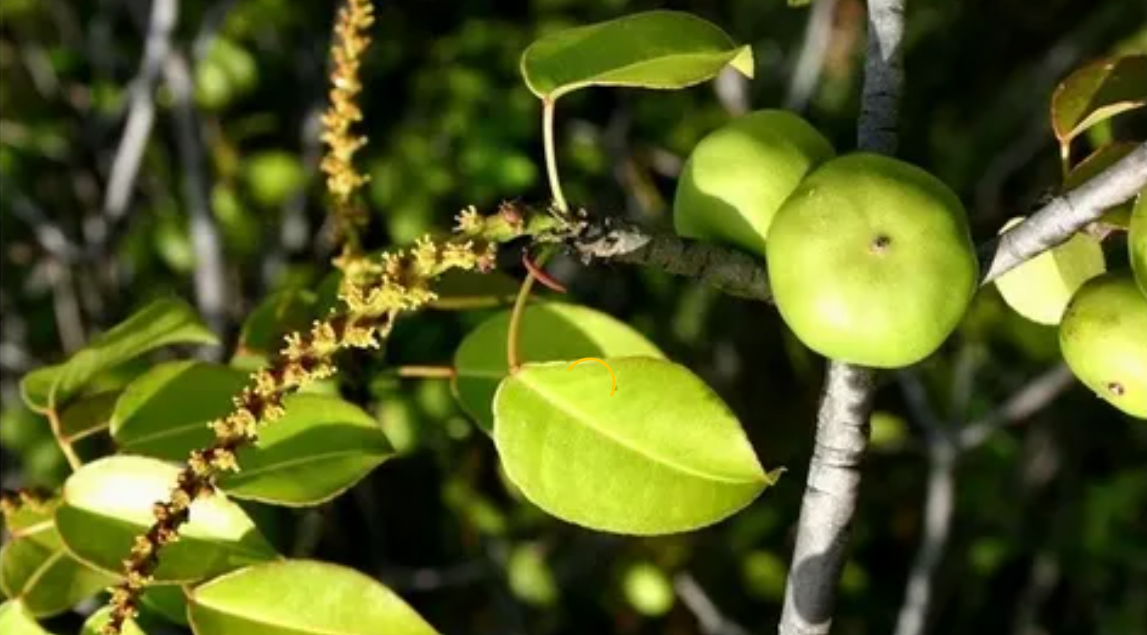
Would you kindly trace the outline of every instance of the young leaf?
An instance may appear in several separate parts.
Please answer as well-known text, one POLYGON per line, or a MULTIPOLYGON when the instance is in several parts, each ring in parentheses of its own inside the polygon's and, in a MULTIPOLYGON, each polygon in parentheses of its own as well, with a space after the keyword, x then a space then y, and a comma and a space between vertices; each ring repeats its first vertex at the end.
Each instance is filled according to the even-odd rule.
POLYGON ((154 349, 170 344, 183 343, 217 344, 217 339, 200 320, 193 309, 183 301, 173 298, 156 301, 132 315, 126 320, 90 342, 86 347, 61 364, 45 367, 28 374, 21 382, 21 390, 26 403, 34 410, 43 412, 65 403, 98 374, 154 349))
POLYGON ((158 365, 130 384, 118 399, 110 423, 112 437, 122 451, 176 461, 184 461, 190 451, 208 445, 214 436, 207 423, 216 418, 224 416, 234 408, 232 400, 247 383, 246 373, 227 366, 193 361, 176 361, 158 365))
POLYGON ((687 531, 715 523, 746 506, 779 477, 779 471, 764 473, 738 421, 715 393, 685 367, 661 359, 632 357, 605 359, 612 373, 603 364, 587 363, 571 368, 567 362, 526 365, 503 381, 496 396, 494 438, 507 475, 531 501, 555 517, 593 529, 626 534, 653 535, 687 531), (612 375, 616 376, 616 392, 611 395, 612 375))
POLYGON ((9 518, 7 524, 11 539, 0 550, 0 588, 7 597, 20 599, 27 612, 35 617, 48 617, 62 613, 81 601, 95 595, 114 581, 112 577, 81 564, 65 551, 51 516, 58 501, 51 501, 34 510, 29 510, 9 518))
POLYGON ((7 635, 53 635, 38 624, 35 618, 20 600, 10 599, 0 604, 0 633, 7 635))
POLYGON ((241 449, 238 454, 241 471, 227 475, 220 480, 220 487, 233 497, 287 506, 315 505, 340 494, 394 454, 378 422, 355 405, 334 397, 300 394, 284 399, 284 416, 263 429, 256 447, 241 449))
POLYGON ((436 631, 394 593, 373 579, 351 569, 327 563, 305 560, 287 560, 242 569, 208 582, 196 588, 189 602, 189 619, 197 635, 297 635, 301 633, 321 633, 325 635, 436 635, 436 631))
MULTIPOLYGON (((532 362, 566 360, 573 361, 584 357, 663 356, 659 349, 628 325, 606 314, 582 306, 557 303, 541 303, 528 306, 522 315, 519 339, 521 362, 532 362)), ((490 432, 493 427, 492 402, 499 383, 508 372, 506 345, 511 312, 507 310, 492 316, 467 335, 457 350, 455 356, 456 374, 453 385, 455 394, 464 409, 484 431, 490 432)))
MULTIPOLYGON (((136 536, 144 532, 153 522, 152 508, 155 502, 166 499, 179 471, 176 466, 146 457, 119 455, 88 463, 65 481, 62 505, 56 510, 55 520, 65 547, 79 560, 101 570, 118 574, 136 536)), ((217 575, 253 563, 274 559, 278 556, 245 513, 224 495, 217 494, 194 501, 190 511, 190 522, 180 530, 180 540, 166 547, 155 575, 156 583, 185 583, 217 575)))
POLYGON ((1093 125, 1123 112, 1147 105, 1147 57, 1141 54, 1097 60, 1077 70, 1070 75, 1056 88, 1051 101, 1051 117, 1053 129, 1061 144, 1067 144, 1075 137, 1093 125))
POLYGON ((587 86, 612 86, 672 89, 687 87, 715 77, 728 64, 750 78, 753 74, 753 58, 750 46, 737 46, 727 34, 713 24, 687 13, 659 10, 636 14, 605 22, 562 31, 541 38, 530 45, 522 55, 520 66, 526 84, 535 95, 544 100, 554 100, 562 95, 587 86))
POLYGON ((63 436, 70 440, 74 440, 85 437, 107 427, 109 423, 117 400, 120 394, 119 390, 111 390, 93 394, 89 396, 83 396, 64 408, 60 415, 60 430, 63 436))
POLYGON ((1141 291, 1147 296, 1147 188, 1139 193, 1136 204, 1132 213, 1129 225, 1128 241, 1129 257, 1134 277, 1141 291))

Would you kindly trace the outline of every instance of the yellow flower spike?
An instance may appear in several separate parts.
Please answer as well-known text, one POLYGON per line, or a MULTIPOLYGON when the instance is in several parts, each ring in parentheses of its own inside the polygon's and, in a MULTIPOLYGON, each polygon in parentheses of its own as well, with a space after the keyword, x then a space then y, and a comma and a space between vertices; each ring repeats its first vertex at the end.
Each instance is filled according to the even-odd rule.
POLYGON ((456 218, 456 226, 454 232, 465 235, 472 235, 480 233, 483 229, 485 225, 485 220, 478 212, 474 205, 471 205, 459 212, 456 218))

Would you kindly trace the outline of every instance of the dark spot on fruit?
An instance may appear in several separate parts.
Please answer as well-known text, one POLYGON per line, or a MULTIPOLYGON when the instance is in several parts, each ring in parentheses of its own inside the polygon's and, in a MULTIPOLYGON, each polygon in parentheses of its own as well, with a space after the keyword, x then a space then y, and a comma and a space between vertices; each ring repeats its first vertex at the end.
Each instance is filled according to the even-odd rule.
POLYGON ((1125 394, 1125 390, 1122 384, 1118 382, 1108 382, 1106 386, 1107 390, 1112 394, 1117 397, 1121 397, 1125 394))
POLYGON ((890 246, 892 241, 890 237, 884 234, 878 234, 872 241, 870 247, 871 251, 878 254, 882 254, 887 251, 890 246))

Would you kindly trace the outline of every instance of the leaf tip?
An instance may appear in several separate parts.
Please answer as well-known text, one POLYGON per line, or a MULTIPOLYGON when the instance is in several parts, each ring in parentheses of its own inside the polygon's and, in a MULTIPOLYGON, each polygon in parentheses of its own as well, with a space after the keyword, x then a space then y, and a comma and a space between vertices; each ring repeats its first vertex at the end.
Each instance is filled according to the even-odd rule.
POLYGON ((753 53, 751 45, 742 45, 736 52, 733 58, 729 63, 729 65, 746 77, 750 79, 754 78, 755 68, 753 53))

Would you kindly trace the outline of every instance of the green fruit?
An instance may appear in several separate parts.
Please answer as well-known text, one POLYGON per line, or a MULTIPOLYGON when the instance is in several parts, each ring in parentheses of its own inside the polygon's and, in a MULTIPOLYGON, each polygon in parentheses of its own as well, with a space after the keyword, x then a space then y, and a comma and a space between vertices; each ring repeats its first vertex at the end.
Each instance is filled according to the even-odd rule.
POLYGON ((1090 280, 1076 293, 1064 314, 1059 332, 1060 346, 1066 362, 1079 380, 1117 408, 1137 418, 1147 419, 1147 298, 1141 293, 1133 279, 1128 275, 1110 273, 1090 280))
MULTIPOLYGON (((1005 302, 1020 315, 1040 324, 1057 325, 1071 297, 1083 283, 1105 271, 1105 264, 1102 249, 1099 241, 1087 234, 1079 233, 1063 244, 1047 251, 1024 263, 997 279, 995 283, 1005 302)), ((1001 233, 1021 221, 1022 217, 1011 219, 1003 228, 1001 233)))
POLYGON ((777 110, 762 110, 740 117, 711 133, 699 142, 686 163, 677 188, 674 203, 674 222, 677 233, 682 236, 731 244, 759 254, 764 254, 766 234, 776 211, 808 173, 836 155, 830 143, 808 123, 793 113, 777 110))
POLYGON ((246 159, 243 175, 253 199, 258 203, 268 208, 275 208, 284 204, 305 185, 306 174, 299 160, 287 152, 274 150, 257 153, 246 159))
POLYGON ((1142 292, 1147 296, 1147 189, 1140 192, 1130 220, 1128 238, 1129 258, 1135 279, 1142 292))
POLYGON ((784 321, 807 346, 829 358, 870 367, 889 368, 905 366, 923 359, 936 350, 960 322, 978 285, 978 263, 963 208, 955 194, 935 177, 912 165, 879 155, 858 153, 834 159, 805 179, 777 213, 768 236, 767 260, 774 297, 784 321))

